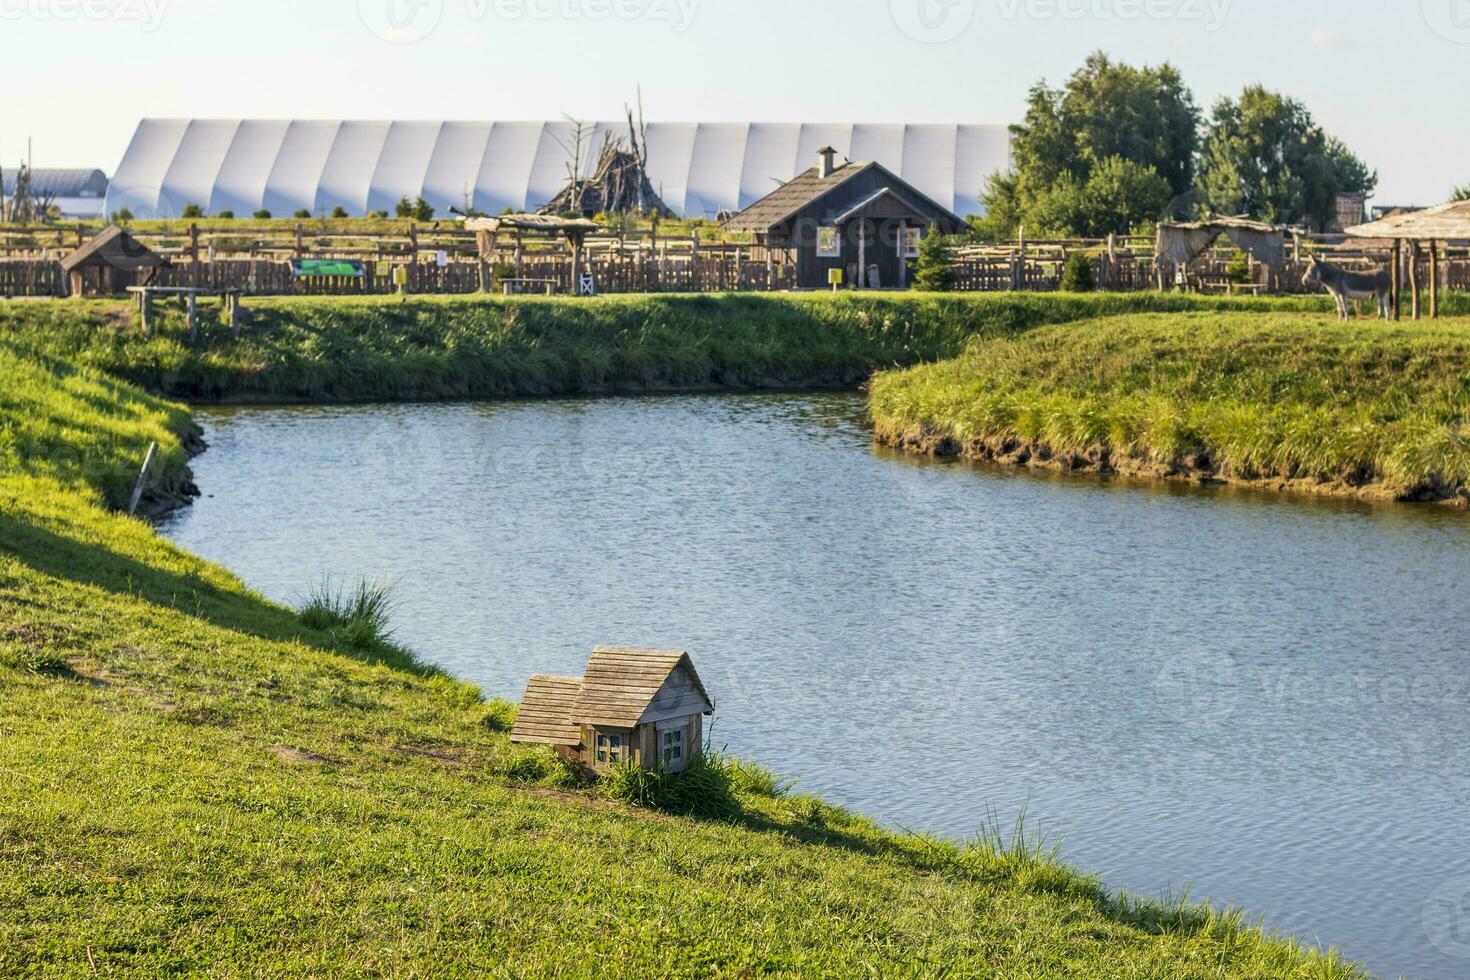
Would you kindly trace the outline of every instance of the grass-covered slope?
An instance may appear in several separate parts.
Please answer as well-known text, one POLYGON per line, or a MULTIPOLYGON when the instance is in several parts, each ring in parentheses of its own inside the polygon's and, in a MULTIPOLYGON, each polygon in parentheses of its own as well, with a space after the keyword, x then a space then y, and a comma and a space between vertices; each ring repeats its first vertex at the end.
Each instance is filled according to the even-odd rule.
POLYGON ((107 473, 126 471, 155 438, 169 466, 181 466, 188 429, 181 410, 100 376, 14 351, 0 363, 0 390, 30 393, 6 402, 0 497, 0 975, 740 976, 770 974, 846 976, 1347 977, 1356 970, 1242 927, 1238 917, 1116 898, 1039 850, 986 837, 966 846, 889 834, 814 799, 783 794, 757 769, 723 766, 721 821, 671 817, 613 802, 597 789, 569 787, 547 753, 509 747, 503 731, 510 712, 379 639, 346 636, 318 614, 306 618, 256 597, 227 572, 173 548, 146 525, 102 509, 107 473))
POLYGON ((1042 328, 1023 335, 977 339, 959 358, 875 377, 871 390, 871 411, 881 439, 920 450, 1086 470, 1116 470, 1284 485, 1294 489, 1416 499, 1451 499, 1470 495, 1470 320, 1388 324, 1363 320, 1342 324, 1321 315, 1199 313, 1124 316, 1042 328))
POLYGON ((132 308, 117 302, 81 301, 0 304, 0 339, 10 336, 72 363, 85 363, 154 391, 189 400, 239 399, 392 400, 486 397, 711 387, 856 386, 877 369, 954 356, 972 336, 1004 334, 1044 324, 1114 314, 1212 309, 1327 310, 1324 299, 1220 299, 1143 293, 1079 296, 1008 294, 958 296, 740 295, 512 299, 482 297, 310 298, 250 301, 250 326, 237 341, 209 313, 200 344, 188 346, 178 311, 168 311, 157 337, 142 338, 132 308))

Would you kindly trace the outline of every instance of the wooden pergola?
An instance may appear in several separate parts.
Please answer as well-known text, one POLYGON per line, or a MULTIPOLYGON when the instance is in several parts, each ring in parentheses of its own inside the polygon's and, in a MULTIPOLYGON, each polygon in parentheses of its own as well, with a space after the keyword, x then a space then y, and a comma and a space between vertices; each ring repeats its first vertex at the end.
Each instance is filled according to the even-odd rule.
POLYGON ((1418 261, 1422 251, 1427 248, 1429 260, 1429 317, 1439 317, 1439 271, 1441 246, 1470 243, 1470 201, 1459 201, 1420 211, 1402 213, 1346 229, 1345 234, 1353 238, 1383 241, 1390 244, 1393 256, 1392 270, 1393 292, 1392 305, 1395 317, 1399 316, 1399 303, 1402 286, 1404 255, 1408 255, 1408 283, 1411 294, 1411 314, 1413 319, 1420 319, 1422 285, 1418 272, 1418 261))
POLYGON ((503 231, 515 232, 518 241, 522 233, 531 232, 553 237, 559 234, 565 236, 572 255, 571 290, 574 295, 578 289, 582 251, 587 235, 601 230, 602 226, 595 221, 585 218, 564 218, 560 216, 524 213, 469 218, 464 221, 464 228, 475 233, 482 264, 494 259, 497 235, 503 231))

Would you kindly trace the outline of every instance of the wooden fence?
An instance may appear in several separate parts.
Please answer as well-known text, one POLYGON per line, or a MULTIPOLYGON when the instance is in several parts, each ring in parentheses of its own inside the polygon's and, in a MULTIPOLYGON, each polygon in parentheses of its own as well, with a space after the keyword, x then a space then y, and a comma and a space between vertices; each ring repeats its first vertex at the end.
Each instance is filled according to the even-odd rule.
MULTIPOLYGON (((455 224, 360 231, 302 224, 265 230, 192 226, 181 232, 136 232, 137 239, 171 263, 159 272, 159 285, 241 290, 246 295, 337 295, 393 293, 395 269, 406 270, 406 293, 459 294, 500 290, 503 279, 527 281, 510 287, 512 291, 544 292, 547 279, 556 293, 576 292, 570 251, 564 241, 502 235, 483 262, 475 236, 455 224), (363 277, 296 278, 288 263, 293 258, 354 259, 364 264, 363 277)), ((646 230, 588 237, 578 270, 592 276, 598 293, 655 292, 772 291, 795 288, 794 254, 741 242, 701 242, 698 231, 681 239, 646 230)), ((1058 290, 1066 260, 1078 250, 1090 257, 1099 289, 1130 292, 1160 287, 1152 237, 1118 236, 1111 239, 1078 239, 967 245, 956 252, 957 289, 977 292, 1058 290)), ((1359 268, 1386 267, 1390 253, 1336 236, 1319 236, 1288 243, 1289 264, 1275 276, 1251 260, 1246 284, 1231 283, 1231 264, 1239 255, 1226 244, 1190 264, 1184 289, 1301 292, 1307 252, 1329 249, 1334 261, 1359 268)), ((91 233, 86 228, 0 229, 0 297, 63 296, 69 291, 58 262, 91 233)), ((1470 289, 1470 248, 1442 249, 1438 265, 1441 289, 1470 289)), ((1419 282, 1428 282, 1430 265, 1427 254, 1420 254, 1419 282)), ((1178 286, 1171 268, 1162 279, 1166 287, 1178 286)))

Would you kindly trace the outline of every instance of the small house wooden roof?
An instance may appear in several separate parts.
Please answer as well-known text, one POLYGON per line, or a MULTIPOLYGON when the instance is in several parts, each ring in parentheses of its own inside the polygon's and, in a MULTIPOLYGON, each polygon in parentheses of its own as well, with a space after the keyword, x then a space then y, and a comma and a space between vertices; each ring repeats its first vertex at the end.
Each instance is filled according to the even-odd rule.
POLYGON ((687 653, 680 651, 664 651, 603 647, 595 650, 582 682, 574 716, 578 721, 600 726, 631 728, 639 724, 669 678, 681 667, 685 669, 704 705, 702 713, 713 712, 713 705, 687 653))
POLYGON ((808 169, 740 212, 724 224, 727 230, 738 232, 767 232, 789 220, 809 206, 866 171, 876 168, 886 176, 892 185, 902 189, 911 208, 918 201, 953 222, 956 227, 965 224, 961 219, 876 162, 847 162, 823 178, 819 166, 808 169))
POLYGON ((512 739, 519 742, 533 742, 554 745, 577 745, 581 740, 580 723, 574 719, 575 707, 580 696, 582 682, 581 678, 545 675, 536 675, 531 678, 511 735, 512 739))
POLYGON ((890 205, 889 210, 896 211, 922 220, 927 217, 922 210, 911 203, 891 188, 884 187, 855 205, 834 219, 836 224, 843 224, 874 208, 877 204, 886 203, 890 205))
POLYGON ((156 268, 166 264, 164 259, 141 244, 123 229, 115 225, 109 227, 61 260, 61 268, 65 274, 83 267, 106 266, 119 269, 134 270, 145 268, 156 268))
POLYGON ((1422 210, 1399 213, 1376 221, 1347 228, 1344 233, 1350 237, 1388 240, 1399 239, 1418 241, 1445 240, 1470 240, 1470 200, 1455 202, 1422 210))

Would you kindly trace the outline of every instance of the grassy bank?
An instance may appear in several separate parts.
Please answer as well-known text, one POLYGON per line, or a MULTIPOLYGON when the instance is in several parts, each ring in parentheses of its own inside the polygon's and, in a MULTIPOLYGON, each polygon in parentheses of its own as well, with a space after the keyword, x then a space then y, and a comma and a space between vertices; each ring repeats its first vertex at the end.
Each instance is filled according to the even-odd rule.
POLYGON ((1121 471, 1256 483, 1293 489, 1407 499, 1461 498, 1470 484, 1470 320, 1389 324, 1364 321, 1342 324, 1318 316, 1201 313, 1169 316, 1125 316, 1044 328, 1023 335, 977 339, 959 358, 874 378, 870 408, 882 440, 927 451, 1084 470, 1121 471))
POLYGON ((1353 977, 1356 969, 1249 929, 1238 916, 1122 897, 1058 863, 1049 849, 992 832, 960 844, 893 834, 812 798, 789 794, 760 769, 721 763, 695 797, 644 785, 624 790, 648 801, 668 800, 719 819, 678 817, 609 800, 603 791, 571 785, 548 753, 510 747, 503 732, 513 709, 435 671, 371 630, 341 629, 331 596, 303 616, 265 601, 225 571, 171 547, 148 527, 102 507, 152 439, 162 443, 166 468, 182 466, 190 431, 186 413, 100 373, 10 344, 0 361, 4 413, 0 436, 0 908, 0 975, 646 975, 973 975, 1189 977, 1353 977))
POLYGON ((237 340, 210 316, 199 345, 187 345, 179 312, 169 312, 158 337, 142 338, 132 308, 122 303, 73 301, 0 304, 0 334, 69 362, 88 365, 156 392, 188 400, 416 400, 699 388, 852 387, 877 369, 955 356, 970 337, 1001 335, 1049 323, 1125 313, 1207 310, 1327 310, 1325 299, 1215 299, 1155 294, 919 296, 746 295, 520 299, 484 298, 300 298, 252 301, 251 328, 237 340))

